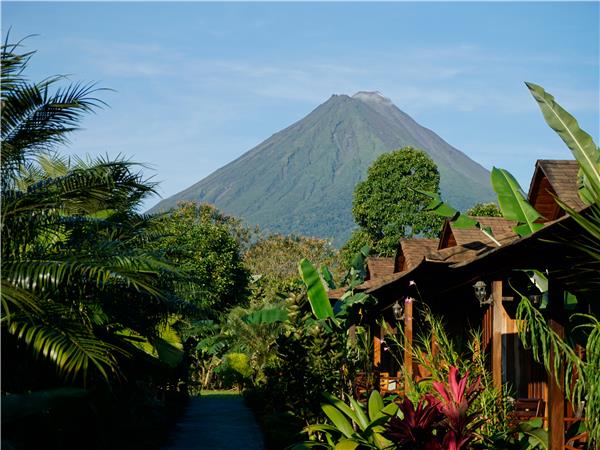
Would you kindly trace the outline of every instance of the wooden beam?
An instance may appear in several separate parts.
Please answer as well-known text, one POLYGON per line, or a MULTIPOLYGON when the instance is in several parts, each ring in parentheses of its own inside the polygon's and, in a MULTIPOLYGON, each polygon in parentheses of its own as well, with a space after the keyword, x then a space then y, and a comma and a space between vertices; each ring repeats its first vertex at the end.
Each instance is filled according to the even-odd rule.
POLYGON ((506 315, 502 303, 502 280, 496 280, 492 282, 492 291, 493 305, 491 306, 492 310, 492 377, 494 386, 501 394, 502 390, 502 335, 504 331, 504 316, 506 315))
POLYGON ((408 298, 405 302, 404 311, 404 326, 405 342, 404 361, 405 371, 408 376, 412 377, 413 369, 413 302, 413 298, 408 298))

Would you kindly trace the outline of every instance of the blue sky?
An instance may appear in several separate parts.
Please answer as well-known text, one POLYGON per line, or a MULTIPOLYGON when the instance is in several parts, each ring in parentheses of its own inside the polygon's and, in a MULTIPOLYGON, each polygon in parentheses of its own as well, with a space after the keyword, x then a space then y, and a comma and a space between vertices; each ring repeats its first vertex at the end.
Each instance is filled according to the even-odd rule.
POLYGON ((334 94, 353 94, 360 90, 378 90, 422 124, 487 168, 494 166, 510 169, 526 190, 536 158, 567 159, 571 154, 545 123, 522 81, 541 83, 580 123, 598 142, 599 132, 599 3, 279 3, 160 3, 156 2, 110 3, 2 2, 3 37, 10 26, 13 40, 37 33, 25 42, 27 49, 38 49, 28 73, 35 79, 54 74, 69 74, 71 80, 95 81, 116 91, 99 94, 111 106, 84 120, 84 130, 74 135, 68 153, 125 155, 152 167, 144 172, 161 182, 160 193, 165 197, 182 190, 238 156, 281 129, 297 121, 334 94))

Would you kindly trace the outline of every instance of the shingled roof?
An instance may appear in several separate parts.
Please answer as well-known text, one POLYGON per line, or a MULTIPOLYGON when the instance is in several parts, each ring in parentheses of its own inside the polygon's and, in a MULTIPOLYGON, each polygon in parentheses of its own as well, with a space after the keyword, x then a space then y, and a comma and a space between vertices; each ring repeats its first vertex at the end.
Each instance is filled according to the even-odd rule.
POLYGON ((535 169, 530 186, 528 197, 529 201, 534 207, 539 212, 543 215, 546 221, 552 221, 564 215, 564 211, 559 207, 552 195, 557 196, 570 207, 579 211, 586 206, 580 198, 579 199, 577 178, 579 167, 578 161, 573 160, 537 160, 535 169))
MULTIPOLYGON (((455 246, 449 247, 432 252, 427 256, 426 260, 430 262, 440 262, 452 264, 458 263, 470 260, 478 256, 498 247, 499 246, 483 236, 486 239, 482 239, 455 246)), ((503 246, 511 243, 520 237, 513 232, 500 235, 494 234, 494 238, 503 246)), ((478 230, 480 234, 482 233, 478 230)))
POLYGON ((438 239, 416 238, 405 238, 400 240, 400 242, 395 261, 395 268, 394 272, 398 272, 408 270, 416 266, 431 252, 436 250, 438 246, 438 239))
POLYGON ((372 279, 379 278, 383 276, 393 274, 394 272, 395 261, 393 257, 381 257, 371 256, 367 258, 367 279, 372 279))
MULTIPOLYGON (((439 250, 450 247, 464 245, 475 242, 479 242, 488 245, 494 245, 493 241, 489 238, 480 230, 476 228, 457 228, 453 222, 447 221, 443 227, 438 247, 439 250)), ((502 217, 479 217, 472 217, 479 222, 483 227, 491 227, 493 236, 497 239, 499 235, 503 238, 507 238, 511 236, 517 237, 517 234, 513 231, 513 227, 517 226, 517 222, 508 220, 502 217)))

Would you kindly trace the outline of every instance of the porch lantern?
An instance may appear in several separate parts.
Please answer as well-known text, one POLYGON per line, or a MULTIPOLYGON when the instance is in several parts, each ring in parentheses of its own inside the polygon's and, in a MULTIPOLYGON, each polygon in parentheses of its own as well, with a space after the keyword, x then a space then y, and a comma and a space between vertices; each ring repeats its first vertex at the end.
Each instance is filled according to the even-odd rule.
POLYGON ((394 304, 392 306, 392 310, 394 317, 397 321, 401 321, 404 317, 404 314, 402 306, 399 303, 397 299, 394 304))
POLYGON ((473 285, 475 296, 479 302, 481 308, 485 305, 490 305, 493 303, 493 299, 490 294, 488 298, 487 287, 486 282, 479 280, 473 285))

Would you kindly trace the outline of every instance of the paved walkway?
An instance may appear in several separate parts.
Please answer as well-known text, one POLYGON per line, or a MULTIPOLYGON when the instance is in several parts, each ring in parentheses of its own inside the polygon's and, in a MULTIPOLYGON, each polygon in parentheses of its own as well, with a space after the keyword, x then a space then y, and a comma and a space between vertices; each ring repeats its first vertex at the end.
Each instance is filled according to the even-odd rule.
POLYGON ((192 398, 184 415, 177 424, 172 434, 171 442, 162 449, 165 450, 236 450, 240 449, 255 450, 264 450, 263 437, 252 413, 245 405, 242 397, 238 395, 217 395, 213 394, 204 396, 192 398))

